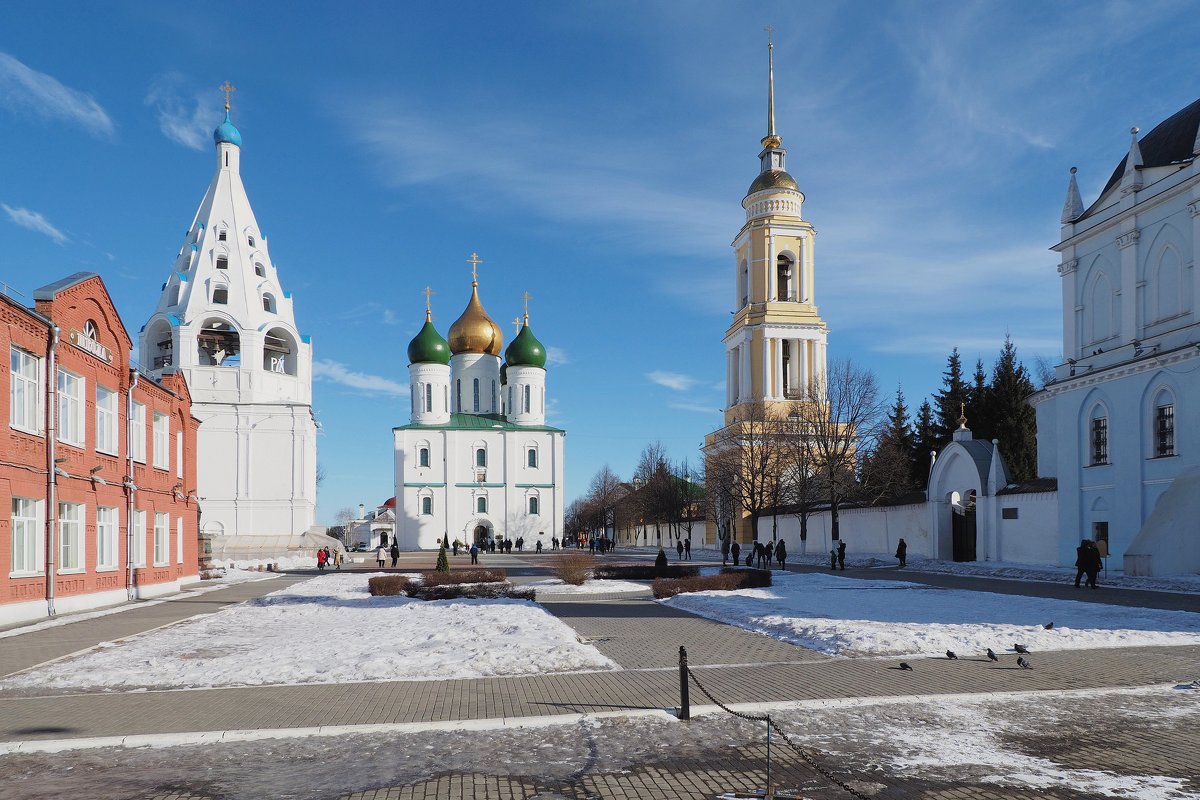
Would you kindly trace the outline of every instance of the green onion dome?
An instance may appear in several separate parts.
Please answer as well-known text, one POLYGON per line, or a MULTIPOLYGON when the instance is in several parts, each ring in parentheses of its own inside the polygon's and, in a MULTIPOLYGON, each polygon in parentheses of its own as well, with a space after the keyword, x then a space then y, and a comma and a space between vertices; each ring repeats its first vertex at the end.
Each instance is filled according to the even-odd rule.
POLYGON ((431 320, 431 314, 427 311, 425 324, 419 332, 408 345, 407 353, 410 364, 426 363, 449 364, 451 356, 449 344, 436 330, 431 320))
POLYGON ((505 351, 505 357, 506 365, 510 367, 519 367, 530 366, 544 369, 546 362, 546 350, 533 334, 528 324, 528 318, 526 317, 523 327, 505 351))

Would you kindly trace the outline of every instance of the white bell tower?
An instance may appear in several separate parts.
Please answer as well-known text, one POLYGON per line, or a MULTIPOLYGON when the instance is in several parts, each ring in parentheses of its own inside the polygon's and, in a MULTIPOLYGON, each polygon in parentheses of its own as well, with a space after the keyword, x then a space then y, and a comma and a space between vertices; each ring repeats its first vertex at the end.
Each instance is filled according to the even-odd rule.
POLYGON ((213 538, 214 554, 227 557, 280 555, 314 524, 316 496, 316 427, 311 407, 311 342, 296 327, 291 294, 283 290, 264 235, 251 208, 240 175, 241 134, 230 120, 228 92, 235 90, 226 81, 226 117, 214 132, 217 170, 187 232, 154 314, 138 334, 142 368, 157 376, 170 371, 183 372, 193 397, 192 413, 202 421, 197 442, 201 532, 213 538))

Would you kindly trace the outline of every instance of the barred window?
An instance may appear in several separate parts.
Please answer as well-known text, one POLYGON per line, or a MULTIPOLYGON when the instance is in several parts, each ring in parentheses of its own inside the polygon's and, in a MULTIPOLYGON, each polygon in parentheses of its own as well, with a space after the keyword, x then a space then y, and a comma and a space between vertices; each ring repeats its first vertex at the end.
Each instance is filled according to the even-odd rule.
POLYGON ((1157 457, 1175 456, 1174 404, 1167 404, 1156 407, 1155 428, 1155 453, 1157 457))
POLYGON ((1091 465, 1108 465, 1108 426, 1106 417, 1097 417, 1092 420, 1090 440, 1091 450, 1091 465))

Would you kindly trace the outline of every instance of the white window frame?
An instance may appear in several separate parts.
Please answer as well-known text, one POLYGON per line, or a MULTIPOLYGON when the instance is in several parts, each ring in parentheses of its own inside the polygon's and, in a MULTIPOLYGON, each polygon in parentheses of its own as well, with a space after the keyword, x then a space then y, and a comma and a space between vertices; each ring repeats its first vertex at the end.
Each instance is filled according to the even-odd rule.
POLYGON ((41 436, 42 430, 42 401, 43 359, 12 345, 10 352, 10 428, 41 436), (26 374, 32 370, 32 375, 26 374))
POLYGON ((527 496, 527 511, 530 516, 540 516, 541 510, 540 496, 535 494, 527 496))
POLYGON ((119 511, 118 507, 105 507, 101 506, 96 508, 96 571, 111 571, 117 568, 118 551, 119 511))
POLYGON ((154 517, 154 526, 153 563, 155 567, 165 566, 169 564, 170 555, 169 546, 170 530, 169 513, 155 512, 154 517))
POLYGON ((67 370, 58 368, 58 440, 65 444, 78 447, 84 447, 86 442, 86 379, 67 370))
POLYGON ((132 405, 132 413, 128 422, 129 444, 129 452, 134 460, 144 464, 146 460, 146 405, 135 401, 132 405))
POLYGON ((58 574, 73 574, 86 572, 86 543, 84 533, 86 521, 85 505, 81 503, 59 502, 58 507, 59 563, 58 574))
POLYGON ((182 564, 184 560, 184 550, 183 546, 184 528, 184 521, 182 516, 178 516, 176 524, 176 545, 177 563, 182 564))
POLYGON ((44 573, 44 519, 42 513, 42 501, 35 498, 14 497, 11 500, 10 527, 11 531, 10 570, 10 577, 36 576, 44 573))
POLYGON ((158 469, 169 470, 170 466, 170 418, 168 414, 155 411, 152 417, 152 432, 153 440, 152 452, 153 466, 158 469))
POLYGON ((106 453, 114 456, 118 455, 118 422, 117 403, 118 395, 116 391, 97 385, 96 390, 96 444, 95 449, 99 452, 106 453))
POLYGON ((181 479, 184 477, 184 441, 182 432, 176 432, 175 438, 176 446, 176 476, 181 479))
POLYGON ((142 568, 146 567, 146 540, 147 536, 146 523, 146 510, 135 510, 131 523, 133 527, 133 566, 142 568))

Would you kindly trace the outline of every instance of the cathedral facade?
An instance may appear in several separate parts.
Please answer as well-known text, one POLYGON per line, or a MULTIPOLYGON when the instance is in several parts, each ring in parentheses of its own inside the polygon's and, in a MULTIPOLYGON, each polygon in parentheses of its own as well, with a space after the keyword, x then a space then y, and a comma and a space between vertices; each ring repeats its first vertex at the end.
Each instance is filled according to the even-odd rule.
POLYGON ((201 508, 200 534, 211 539, 215 554, 226 557, 282 555, 303 545, 303 536, 314 523, 316 496, 316 426, 311 406, 312 362, 311 342, 296 326, 292 295, 282 288, 279 271, 271 258, 267 240, 253 212, 240 176, 241 134, 230 120, 227 100, 225 121, 215 130, 216 171, 182 243, 156 309, 138 336, 143 367, 156 377, 173 370, 185 376, 193 398, 192 413, 199 419, 197 492, 201 508))
POLYGON ((531 331, 527 310, 514 339, 505 350, 501 328, 487 314, 479 298, 477 279, 473 279, 468 306, 450 328, 448 340, 436 330, 428 304, 424 325, 408 347, 411 404, 409 424, 394 428, 395 498, 395 537, 402 550, 435 549, 442 541, 485 544, 495 541, 523 539, 531 549, 539 541, 547 548, 563 535, 564 503, 564 430, 546 425, 546 351, 531 331))
POLYGON ((1064 362, 1051 382, 1031 400, 1037 412, 1039 474, 1058 478, 1059 563, 1072 563, 1078 538, 1092 538, 1114 557, 1123 559, 1126 574, 1164 574, 1200 571, 1200 542, 1195 522, 1200 513, 1200 325, 1196 304, 1200 290, 1200 117, 1200 99, 1165 120, 1140 140, 1135 127, 1127 155, 1117 166, 1097 199, 1085 208, 1072 170, 1057 251, 1060 255, 1064 362))

